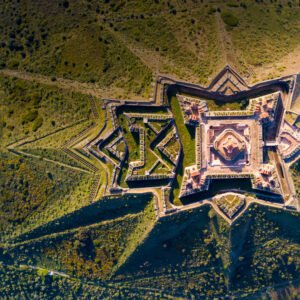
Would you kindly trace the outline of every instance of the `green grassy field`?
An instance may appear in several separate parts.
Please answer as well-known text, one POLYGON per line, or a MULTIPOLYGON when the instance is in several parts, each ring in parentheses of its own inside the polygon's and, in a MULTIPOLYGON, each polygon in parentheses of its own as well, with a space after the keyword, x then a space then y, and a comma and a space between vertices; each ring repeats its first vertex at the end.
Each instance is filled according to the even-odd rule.
POLYGON ((51 271, 47 270, 43 272, 39 269, 37 270, 24 266, 20 267, 9 265, 11 266, 0 266, 0 277, 3 284, 0 286, 0 293, 2 297, 13 298, 11 297, 30 298, 35 297, 40 299, 55 298, 91 298, 91 297, 98 298, 100 295, 102 299, 138 298, 141 299, 149 299, 149 297, 156 297, 160 294, 156 292, 147 292, 147 295, 142 291, 125 287, 115 287, 105 284, 98 286, 90 282, 85 283, 75 278, 68 278, 56 275, 45 275, 51 271), (12 282, 12 278, 16 279, 12 282))
POLYGON ((24 152, 30 154, 35 155, 44 159, 49 159, 55 162, 62 163, 66 164, 72 167, 80 168, 88 171, 88 168, 77 160, 73 159, 60 149, 50 148, 43 148, 39 149, 35 148, 31 149, 27 149, 22 149, 24 152))
POLYGON ((236 110, 245 110, 247 106, 249 101, 245 100, 236 101, 230 102, 226 102, 226 103, 219 101, 220 102, 213 100, 209 99, 205 99, 205 100, 207 103, 208 109, 211 111, 217 111, 236 110))
MULTIPOLYGON (((35 83, 28 82, 14 78, 0 76, 0 92, 1 96, 0 100, 1 120, 1 131, 2 147, 9 143, 14 142, 23 138, 28 138, 32 139, 38 136, 42 136, 60 129, 67 126, 90 117, 90 103, 87 96, 35 83)), ((63 137, 66 141, 67 136, 63 137)))
POLYGON ((299 44, 299 17, 300 9, 299 4, 295 1, 283 1, 280 3, 272 3, 274 4, 264 3, 258 4, 254 2, 247 3, 247 8, 240 7, 231 9, 237 16, 238 14, 239 23, 237 27, 230 31, 234 44, 243 54, 243 56, 248 64, 255 66, 262 65, 269 63, 274 63, 278 59, 286 54, 299 44))
MULTIPOLYGON (((275 287, 270 292, 276 294, 276 285, 283 281, 290 286, 291 291, 298 286, 297 280, 300 271, 297 256, 299 249, 299 230, 296 230, 300 215, 282 212, 275 209, 253 206, 232 227, 207 208, 186 212, 164 219, 157 224, 148 238, 130 260, 118 271, 113 279, 116 283, 121 282, 129 287, 148 288, 158 288, 171 294, 185 298, 192 295, 196 297, 207 297, 227 294, 237 298, 241 295, 247 299, 253 295, 257 297, 263 297, 267 287, 275 287)), ((284 296, 284 288, 278 292, 284 296)))
POLYGON ((173 193, 173 197, 172 201, 176 204, 181 204, 180 199, 178 198, 182 180, 184 172, 184 168, 192 165, 196 163, 195 154, 195 129, 191 126, 185 126, 179 103, 176 97, 172 97, 170 100, 170 106, 172 111, 179 136, 182 146, 183 158, 180 162, 178 168, 177 176, 174 185, 173 193))
POLYGON ((246 285, 248 290, 254 292, 258 286, 262 287, 273 286, 280 282, 294 282, 297 286, 296 278, 299 274, 300 268, 299 260, 296 258, 300 250, 299 245, 299 231, 296 226, 299 221, 299 216, 297 213, 293 214, 275 210, 257 207, 254 206, 251 210, 242 217, 234 227, 233 231, 244 233, 247 229, 247 239, 240 240, 235 241, 235 246, 241 253, 235 252, 235 258, 236 264, 233 269, 234 275, 232 278, 234 286, 239 291, 243 291, 246 285), (251 266, 245 272, 244 266, 251 266))

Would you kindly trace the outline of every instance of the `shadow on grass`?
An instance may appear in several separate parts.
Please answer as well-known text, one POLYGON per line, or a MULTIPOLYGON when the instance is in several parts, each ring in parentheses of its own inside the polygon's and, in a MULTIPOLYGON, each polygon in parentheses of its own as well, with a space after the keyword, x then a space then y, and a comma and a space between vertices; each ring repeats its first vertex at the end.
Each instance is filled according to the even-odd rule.
POLYGON ((20 242, 29 239, 37 238, 45 235, 64 231, 82 226, 85 226, 107 220, 118 218, 130 214, 134 214, 143 211, 146 206, 152 198, 151 192, 146 194, 121 196, 118 198, 104 199, 71 213, 37 228, 14 239, 14 242, 20 242))

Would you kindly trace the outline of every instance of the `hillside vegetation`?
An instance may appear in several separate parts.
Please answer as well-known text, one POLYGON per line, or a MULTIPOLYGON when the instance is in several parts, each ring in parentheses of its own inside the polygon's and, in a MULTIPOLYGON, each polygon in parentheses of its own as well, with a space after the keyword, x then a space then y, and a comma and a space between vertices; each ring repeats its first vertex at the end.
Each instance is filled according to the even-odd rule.
POLYGON ((84 95, 78 94, 52 87, 35 83, 28 82, 14 78, 8 78, 0 75, 0 100, 1 122, 0 127, 1 141, 1 148, 11 143, 21 139, 28 138, 32 140, 36 137, 42 136, 56 131, 67 126, 73 125, 90 117, 90 105, 89 98, 84 95))
POLYGON ((74 170, 68 169, 54 164, 36 160, 34 161, 26 158, 18 157, 8 153, 0 153, 1 161, 0 167, 2 176, 0 178, 1 189, 0 196, 0 207, 1 219, 0 224, 2 240, 8 237, 16 236, 28 230, 45 223, 88 204, 88 197, 93 178, 91 175, 74 170))
MULTIPOLYGON (((149 87, 151 76, 157 72, 167 73, 186 80, 205 83, 226 63, 230 63, 239 71, 251 76, 251 81, 260 76, 261 66, 268 66, 270 76, 284 72, 284 67, 276 67, 276 60, 283 59, 290 52, 296 50, 299 45, 299 21, 300 7, 298 1, 213 1, 202 0, 196 1, 187 0, 173 1, 98 1, 94 0, 84 1, 23 1, 5 1, 0 10, 2 22, 0 29, 1 42, 0 47, 0 64, 2 68, 19 69, 55 77, 56 76, 86 82, 94 83, 102 87, 120 87, 125 94, 131 92, 144 96, 149 95, 149 87)), ((111 90, 118 96, 121 90, 111 90)))

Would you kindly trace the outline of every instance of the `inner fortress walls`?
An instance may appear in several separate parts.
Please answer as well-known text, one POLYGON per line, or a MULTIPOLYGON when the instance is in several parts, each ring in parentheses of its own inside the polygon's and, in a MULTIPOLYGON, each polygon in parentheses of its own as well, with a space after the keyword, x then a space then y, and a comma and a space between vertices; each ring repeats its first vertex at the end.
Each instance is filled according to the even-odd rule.
MULTIPOLYGON (((255 198, 244 197, 242 202, 239 197, 221 197, 216 201, 211 200, 211 187, 216 188, 214 182, 230 180, 238 184, 229 190, 254 195, 265 204, 298 208, 296 194, 288 170, 290 161, 294 161, 300 152, 300 131, 292 124, 287 124, 284 117, 291 105, 295 76, 284 77, 250 86, 228 65, 216 77, 207 88, 194 84, 175 80, 171 78, 159 76, 156 83, 154 97, 147 103, 124 101, 113 99, 104 101, 111 123, 111 133, 106 132, 101 142, 105 147, 97 148, 97 144, 88 146, 93 150, 97 149, 99 156, 105 157, 107 163, 114 162, 110 193, 130 193, 141 191, 156 191, 158 216, 178 212, 189 207, 190 200, 194 206, 210 204, 227 220, 234 220, 255 198), (248 182, 246 191, 242 181, 248 182), (187 148, 183 141, 189 144, 187 148)), ((226 184, 221 186, 220 192, 226 190, 226 184)))

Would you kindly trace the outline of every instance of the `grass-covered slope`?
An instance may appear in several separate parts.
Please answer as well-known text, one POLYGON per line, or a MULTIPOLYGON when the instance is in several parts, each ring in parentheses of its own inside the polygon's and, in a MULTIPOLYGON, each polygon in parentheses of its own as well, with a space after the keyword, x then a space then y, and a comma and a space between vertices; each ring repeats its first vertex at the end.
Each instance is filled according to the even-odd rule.
POLYGON ((147 67, 137 58, 121 43, 114 38, 103 26, 104 22, 99 20, 100 10, 104 9, 104 5, 96 1, 91 2, 83 1, 41 1, 37 2, 26 0, 21 1, 5 1, 0 10, 2 25, 0 29, 1 42, 0 55, 0 63, 3 68, 15 68, 51 76, 58 76, 86 82, 96 82, 102 86, 108 86, 112 84, 141 93, 152 78, 147 67))
MULTIPOLYGON (((0 76, 0 100, 1 122, 0 126, 1 142, 1 147, 21 139, 26 138, 33 140, 35 137, 42 136, 55 132, 63 128, 74 124, 91 116, 90 109, 90 102, 88 96, 75 93, 57 88, 8 77, 0 76)), ((64 136, 64 143, 68 137, 64 136)))
MULTIPOLYGON (((34 239, 1 248, 1 260, 7 264, 21 264, 37 266, 50 270, 61 271, 73 276, 93 280, 96 286, 108 284, 116 289, 124 288, 129 291, 143 291, 149 293, 155 293, 160 297, 167 295, 184 298, 192 296, 196 298, 207 297, 209 298, 227 296, 250 299, 252 294, 258 297, 266 295, 267 299, 276 294, 290 298, 297 293, 300 269, 299 260, 299 214, 253 205, 232 227, 207 207, 177 214, 159 220, 152 229, 153 215, 151 202, 145 206, 137 199, 139 204, 134 208, 130 199, 129 211, 124 207, 124 214, 114 214, 112 210, 103 210, 107 204, 93 216, 92 211, 96 211, 95 207, 90 211, 84 208, 81 214, 71 214, 70 218, 49 225, 47 230, 40 236, 27 236, 34 239), (89 216, 92 224, 80 222, 83 215, 89 216), (54 233, 50 236, 52 226, 54 233)), ((118 199, 116 205, 122 205, 118 199)))
POLYGON ((198 210, 185 212, 180 214, 161 219, 156 225, 148 237, 144 242, 116 274, 113 279, 117 283, 125 284, 129 287, 142 287, 151 290, 159 290, 174 295, 185 297, 192 293, 198 297, 206 295, 223 295, 226 291, 226 287, 221 258, 222 253, 219 251, 219 247, 210 229, 211 220, 208 215, 209 207, 198 210))
POLYGON ((298 281, 300 274, 300 263, 299 259, 300 251, 300 243, 299 214, 287 212, 275 209, 261 207, 255 205, 232 227, 232 237, 233 241, 236 245, 240 244, 240 249, 232 252, 235 262, 235 268, 232 278, 232 289, 237 293, 259 294, 269 288, 278 289, 287 285, 299 285, 298 281), (241 238, 241 230, 247 226, 241 238))
POLYGON ((283 293, 286 287, 290 287, 291 291, 298 286, 298 280, 300 272, 299 255, 300 248, 299 237, 300 232, 298 228, 299 220, 299 215, 255 205, 231 227, 211 210, 205 208, 168 217, 159 221, 149 236, 128 261, 116 274, 113 279, 116 283, 132 287, 146 288, 150 290, 158 289, 178 297, 188 298, 191 294, 197 298, 222 296, 226 295, 249 298, 253 295, 259 297, 268 292, 283 293))
POLYGON ((233 40, 234 45, 240 50, 247 63, 254 66, 257 66, 275 62, 299 45, 299 23, 300 5, 295 1, 285 1, 270 3, 272 1, 267 1, 264 3, 256 3, 253 1, 249 1, 246 8, 243 7, 231 8, 231 12, 238 16, 239 23, 238 26, 231 30, 230 34, 233 40))
POLYGON ((26 154, 31 155, 38 159, 42 158, 50 161, 54 163, 63 164, 67 164, 70 168, 74 167, 74 169, 82 170, 84 171, 88 171, 88 169, 85 165, 74 159, 73 159, 68 155, 61 149, 49 148, 32 148, 34 149, 28 148, 30 149, 22 149, 21 151, 26 154))
MULTIPOLYGON (((85 82, 96 83, 102 87, 122 87, 124 96, 128 91, 149 97, 149 85, 151 81, 151 73, 162 72, 195 82, 208 83, 212 76, 226 63, 232 64, 240 71, 251 76, 252 81, 262 73, 265 77, 281 74, 285 70, 284 61, 289 68, 293 68, 291 61, 284 58, 290 51, 296 51, 299 44, 299 20, 300 8, 298 1, 244 1, 239 3, 235 1, 174 1, 98 1, 94 0, 88 1, 44 1, 5 1, 0 10, 2 23, 0 27, 0 67, 5 68, 24 70, 51 76, 57 76, 85 82), (261 70, 260 66, 268 66, 269 73, 261 70), (276 66, 277 60, 281 60, 280 66, 276 66)), ((115 96, 120 92, 112 89, 115 96)))
POLYGON ((0 210, 1 216, 0 220, 1 232, 1 239, 18 235, 54 219, 83 206, 89 204, 89 196, 91 185, 93 182, 93 176, 88 174, 60 166, 55 164, 42 161, 19 157, 11 154, 2 152, 1 154, 1 175, 0 180, 1 184, 0 201, 0 210))
POLYGON ((146 207, 152 199, 152 194, 143 194, 141 195, 128 195, 121 197, 105 198, 83 207, 38 227, 35 229, 20 236, 13 240, 14 243, 39 238, 50 234, 57 233, 76 228, 86 226, 97 223, 123 217, 130 214, 131 215, 141 213, 146 207))
POLYGON ((137 246, 142 241, 154 222, 153 203, 149 201, 147 205, 141 212, 130 214, 82 227, 47 236, 27 242, 21 243, 17 246, 8 249, 5 257, 7 262, 16 262, 28 265, 37 265, 44 268, 64 271, 70 275, 82 278, 98 280, 103 280, 109 278, 118 267, 123 264, 127 257, 137 246))

